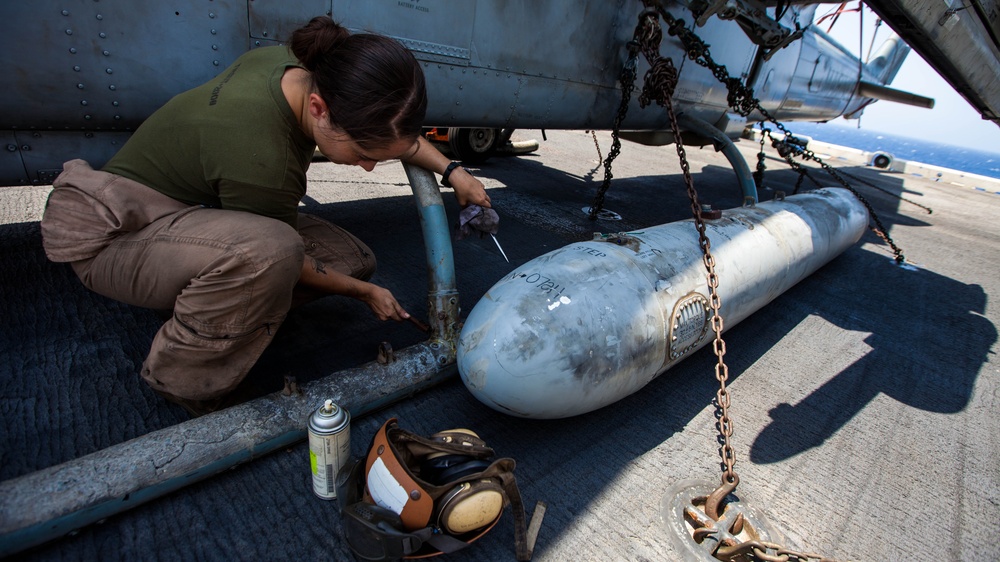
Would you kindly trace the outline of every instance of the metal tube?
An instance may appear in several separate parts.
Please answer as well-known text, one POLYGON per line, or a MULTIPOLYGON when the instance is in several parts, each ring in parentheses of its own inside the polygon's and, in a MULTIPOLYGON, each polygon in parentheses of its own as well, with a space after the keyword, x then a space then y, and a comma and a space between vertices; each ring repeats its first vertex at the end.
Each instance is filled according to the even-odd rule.
POLYGON ((280 392, 173 426, 52 467, 0 483, 0 558, 17 553, 224 471, 236 465, 303 440, 306 435, 306 421, 314 409, 326 399, 333 399, 357 418, 448 379, 455 374, 455 345, 457 336, 458 302, 450 235, 440 193, 431 173, 415 167, 405 166, 418 203, 428 259, 431 313, 433 329, 432 340, 396 352, 394 361, 385 366, 375 362, 336 373, 304 386, 300 396, 283 396, 280 392))
POLYGON ((935 100, 932 98, 864 81, 859 81, 857 88, 857 92, 859 96, 930 109, 934 108, 935 100))
POLYGON ((457 338, 459 303, 450 233, 442 198, 433 174, 421 168, 404 163, 403 166, 417 202, 417 207, 424 238, 429 280, 429 321, 432 330, 431 340, 447 344, 451 348, 453 355, 457 338))
POLYGON ((750 169, 744 158, 730 138, 717 128, 702 119, 686 114, 680 114, 677 121, 683 128, 714 140, 716 149, 724 154, 735 172, 744 196, 744 202, 752 199, 753 203, 759 202, 756 186, 750 169))

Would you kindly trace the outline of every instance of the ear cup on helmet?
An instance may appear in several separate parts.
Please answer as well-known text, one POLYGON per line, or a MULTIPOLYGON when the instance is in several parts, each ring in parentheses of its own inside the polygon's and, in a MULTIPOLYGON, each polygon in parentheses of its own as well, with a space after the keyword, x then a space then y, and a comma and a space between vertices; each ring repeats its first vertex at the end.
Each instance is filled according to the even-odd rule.
POLYGON ((495 479, 484 479, 476 481, 461 483, 440 499, 437 521, 440 528, 454 535, 458 535, 479 529, 496 521, 502 513, 504 502, 502 487, 495 479))

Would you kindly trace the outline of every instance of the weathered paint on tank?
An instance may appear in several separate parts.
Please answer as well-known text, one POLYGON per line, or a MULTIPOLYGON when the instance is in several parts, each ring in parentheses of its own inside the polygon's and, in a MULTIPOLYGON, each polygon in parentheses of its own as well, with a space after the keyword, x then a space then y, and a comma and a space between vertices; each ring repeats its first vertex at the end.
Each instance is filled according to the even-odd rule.
MULTIPOLYGON (((572 244, 528 262, 492 287, 472 310, 461 333, 458 348, 458 369, 467 387, 479 400, 500 411, 527 418, 562 418, 592 411, 632 394, 710 340, 707 278, 692 219, 618 236, 572 244)), ((725 328, 732 327, 857 242, 867 226, 867 214, 861 203, 845 189, 831 188, 725 212, 722 218, 706 223, 715 259, 725 328)))

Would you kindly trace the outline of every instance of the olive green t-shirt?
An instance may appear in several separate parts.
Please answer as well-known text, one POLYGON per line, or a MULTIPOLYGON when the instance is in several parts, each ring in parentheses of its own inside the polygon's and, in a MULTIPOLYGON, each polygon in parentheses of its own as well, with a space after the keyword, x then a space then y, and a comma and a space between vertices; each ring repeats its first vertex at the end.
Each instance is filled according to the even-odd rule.
POLYGON ((244 211, 275 218, 296 227, 298 203, 306 192, 306 173, 316 146, 302 131, 282 92, 280 82, 285 69, 301 66, 285 46, 257 48, 245 54, 212 81, 174 97, 145 121, 103 169, 139 182, 182 202, 216 208, 244 211))

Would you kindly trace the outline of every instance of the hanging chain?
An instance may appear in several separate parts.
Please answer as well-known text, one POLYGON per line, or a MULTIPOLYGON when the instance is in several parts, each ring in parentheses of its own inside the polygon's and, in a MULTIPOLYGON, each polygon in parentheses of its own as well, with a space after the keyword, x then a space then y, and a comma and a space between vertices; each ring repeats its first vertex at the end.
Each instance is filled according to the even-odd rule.
MULTIPOLYGON (((743 84, 740 80, 729 75, 726 67, 717 63, 712 59, 708 45, 703 41, 685 24, 684 20, 675 18, 661 6, 651 0, 643 0, 648 9, 655 9, 668 25, 668 34, 675 36, 682 42, 688 58, 697 64, 710 70, 715 78, 725 85, 728 93, 727 98, 730 107, 743 117, 748 117, 755 111, 759 112, 766 120, 770 122, 788 138, 797 139, 784 125, 776 120, 766 109, 761 106, 759 100, 755 98, 753 89, 743 84)), ((807 148, 793 145, 795 154, 803 158, 817 163, 845 188, 852 192, 866 208, 876 225, 872 230, 892 248, 896 262, 901 264, 905 262, 905 257, 888 234, 874 210, 864 197, 853 188, 844 178, 807 148)))
MULTIPOLYGON (((627 44, 629 55, 621 71, 619 79, 622 91, 622 97, 617 114, 614 120, 612 134, 612 144, 607 157, 604 161, 604 179, 590 208, 588 217, 590 221, 595 221, 604 204, 605 195, 612 179, 612 163, 619 154, 621 147, 621 142, 619 138, 620 127, 627 114, 628 107, 634 87, 637 70, 638 46, 634 40, 627 44)), ((598 153, 600 156, 600 150, 598 145, 598 153)), ((594 138, 596 146, 596 133, 594 138)))
POLYGON ((719 388, 716 394, 717 427, 721 444, 720 453, 723 468, 722 483, 733 488, 738 484, 739 478, 734 469, 735 453, 730 441, 733 431, 733 421, 729 414, 730 396, 726 384, 729 374, 724 359, 726 349, 722 334, 724 327, 723 319, 720 313, 721 301, 718 292, 718 277, 715 271, 715 261, 711 251, 711 243, 707 236, 705 223, 701 216, 701 209, 681 138, 681 134, 671 98, 678 81, 678 72, 670 59, 661 57, 658 50, 663 33, 655 10, 646 10, 640 15, 635 34, 650 68, 644 78, 644 86, 639 98, 640 107, 645 107, 653 102, 666 108, 692 211, 706 270, 709 289, 709 301, 712 312, 711 323, 714 334, 714 351, 717 358, 715 373, 719 388))
POLYGON ((598 162, 603 162, 603 157, 597 137, 596 131, 592 130, 590 131, 598 156, 598 162))
MULTIPOLYGON (((696 228, 706 270, 710 296, 709 305, 712 311, 711 322, 714 338, 713 350, 716 356, 715 375, 719 385, 716 395, 716 427, 719 433, 722 480, 721 485, 706 498, 705 511, 715 521, 720 520, 719 507, 738 485, 740 479, 734 469, 735 453, 731 444, 733 421, 729 414, 731 402, 727 384, 729 373, 724 358, 726 347, 722 335, 724 324, 720 311, 721 301, 718 292, 719 278, 715 271, 715 263, 692 176, 681 138, 681 132, 672 102, 672 96, 678 81, 678 71, 670 59, 661 57, 659 53, 662 31, 657 17, 658 11, 650 6, 652 0, 644 0, 647 8, 640 16, 629 52, 635 54, 632 45, 636 43, 650 66, 644 78, 644 85, 639 97, 640 108, 654 102, 666 108, 696 228)), ((712 554, 719 560, 758 560, 776 562, 803 562, 826 559, 816 555, 793 551, 776 544, 754 540, 750 540, 737 544, 723 544, 712 554)), ((610 153, 606 165, 606 182, 610 181, 610 163, 613 158, 610 153)), ((616 127, 624 117, 624 111, 620 110, 616 127)), ((623 99, 622 108, 628 103, 623 99)))
POLYGON ((929 214, 933 214, 933 209, 924 205, 878 186, 864 179, 840 170, 840 173, 854 182, 863 184, 867 186, 880 191, 900 200, 925 210, 929 214))
POLYGON ((764 126, 762 122, 761 127, 762 132, 760 142, 760 148, 757 155, 757 164, 755 172, 752 174, 754 181, 756 190, 759 192, 763 187, 763 179, 766 168, 765 161, 765 154, 764 149, 765 143, 763 131, 764 131, 764 126))

